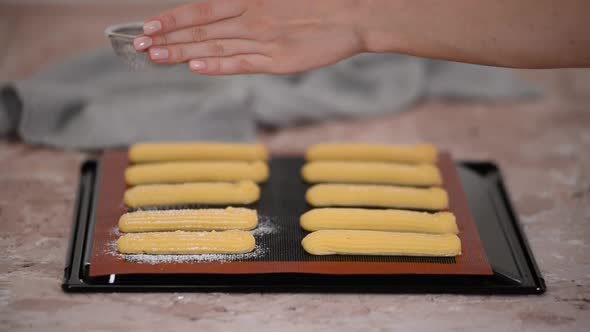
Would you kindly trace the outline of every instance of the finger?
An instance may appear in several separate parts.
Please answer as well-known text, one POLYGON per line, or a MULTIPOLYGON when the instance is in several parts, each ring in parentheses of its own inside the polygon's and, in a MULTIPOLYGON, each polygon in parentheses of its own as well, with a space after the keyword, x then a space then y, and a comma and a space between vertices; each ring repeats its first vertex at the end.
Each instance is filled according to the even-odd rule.
POLYGON ((226 57, 241 54, 251 54, 264 53, 265 47, 259 42, 250 40, 234 39, 225 39, 223 40, 214 40, 198 43, 193 43, 169 45, 164 47, 152 47, 149 51, 150 59, 156 63, 163 64, 172 64, 185 62, 197 58, 220 57, 226 57))
POLYGON ((222 39, 241 39, 246 37, 246 30, 242 28, 237 20, 226 20, 201 26, 195 26, 152 37, 152 45, 159 45, 176 44, 187 43, 197 43, 209 40, 222 39))
POLYGON ((189 43, 197 43, 209 40, 233 38, 246 39, 249 34, 239 24, 237 20, 225 20, 201 26, 195 26, 188 28, 178 30, 168 33, 151 36, 147 36, 143 35, 135 38, 133 42, 134 46, 137 51, 144 51, 150 47, 155 46, 189 43))
POLYGON ((217 21, 241 15, 245 9, 240 0, 209 0, 202 2, 194 3, 178 7, 163 13, 146 21, 143 27, 145 35, 152 35, 166 33, 196 25, 208 24, 217 21))
POLYGON ((189 62, 189 67, 192 72, 204 75, 231 75, 244 74, 265 73, 269 73, 271 68, 272 60, 270 57, 260 54, 242 54, 228 57, 211 57, 195 59, 189 62))

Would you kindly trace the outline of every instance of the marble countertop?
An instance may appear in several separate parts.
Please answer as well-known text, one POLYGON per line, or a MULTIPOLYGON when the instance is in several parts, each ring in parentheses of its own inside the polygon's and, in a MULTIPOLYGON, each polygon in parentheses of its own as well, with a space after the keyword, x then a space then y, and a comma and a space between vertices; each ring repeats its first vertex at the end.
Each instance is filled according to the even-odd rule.
MULTIPOLYGON (((519 103, 423 103, 404 113, 358 121, 338 121, 293 128, 262 134, 261 138, 274 153, 301 153, 310 144, 322 141, 359 141, 399 143, 429 141, 453 153, 457 159, 492 160, 500 165, 520 219, 548 288, 547 294, 539 296, 382 295, 368 294, 258 294, 193 293, 127 294, 64 294, 60 288, 69 236, 80 162, 88 156, 82 153, 31 147, 15 141, 0 140, 0 315, 0 331, 139 331, 150 330, 173 331, 276 331, 377 330, 423 331, 444 330, 491 331, 585 331, 590 325, 590 148, 590 71, 563 70, 522 73, 538 79, 549 88, 548 96, 542 100, 519 103)), ((0 58, 0 76, 4 79, 23 78, 50 63, 81 50, 104 45, 103 35, 95 33, 109 24, 136 19, 165 6, 161 4, 145 6, 140 10, 130 5, 47 5, 40 6, 31 0, 22 5, 0 5, 0 41, 5 46, 0 58), (51 26, 42 36, 38 32, 37 26, 51 26), (34 45, 40 52, 26 52, 27 45, 34 45), (59 34, 68 32, 67 40, 59 34)))
POLYGON ((30 147, 18 142, 0 141, 0 249, 0 330, 21 330, 70 331, 82 326, 91 331, 168 330, 185 330, 228 331, 233 329, 266 331, 325 330, 353 331, 363 329, 429 331, 433 329, 509 331, 581 330, 590 325, 590 258, 588 254, 590 237, 590 114, 586 107, 558 101, 545 101, 520 104, 449 104, 427 103, 405 113, 360 121, 341 121, 284 130, 260 137, 274 153, 298 153, 316 141, 414 142, 430 141, 451 152, 459 159, 494 160, 502 167, 507 185, 549 290, 542 296, 383 295, 353 294, 228 294, 222 293, 104 294, 64 294, 60 287, 69 235, 80 162, 87 156, 81 153, 30 147))

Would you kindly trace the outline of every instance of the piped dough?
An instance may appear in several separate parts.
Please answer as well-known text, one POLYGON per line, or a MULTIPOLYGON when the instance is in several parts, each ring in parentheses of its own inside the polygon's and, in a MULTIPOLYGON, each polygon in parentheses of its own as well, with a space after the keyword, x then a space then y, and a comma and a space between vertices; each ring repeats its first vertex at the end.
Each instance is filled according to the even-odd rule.
POLYGON ((313 231, 329 229, 367 230, 424 233, 443 234, 447 233, 452 234, 458 234, 458 229, 455 217, 451 212, 444 212, 430 213, 404 210, 386 209, 335 208, 320 208, 318 209, 313 209, 303 214, 300 218, 300 224, 302 228, 308 231, 313 231))
POLYGON ((377 184, 393 184, 413 186, 437 186, 442 184, 442 178, 439 170, 435 165, 429 164, 419 164, 415 165, 383 162, 363 162, 319 161, 315 161, 305 164, 302 170, 302 175, 305 181, 311 183, 321 183, 325 182, 334 183, 354 183, 377 184))
POLYGON ((228 205, 232 204, 237 205, 246 205, 256 202, 259 198, 260 194, 260 190, 257 184, 251 181, 243 181, 234 183, 227 182, 197 183, 154 185, 141 185, 133 187, 127 190, 124 195, 124 200, 126 205, 133 208, 149 206, 164 206, 192 204, 228 205))
POLYGON ((133 145, 129 149, 129 158, 133 163, 148 162, 202 160, 240 160, 245 161, 264 160, 268 160, 268 153, 266 147, 261 144, 238 144, 203 142, 168 143, 141 143, 133 145))
POLYGON ((121 232, 152 232, 175 231, 179 230, 188 231, 201 231, 224 230, 234 229, 241 230, 250 230, 256 228, 258 221, 257 212, 253 209, 229 207, 224 209, 191 209, 169 210, 148 210, 125 213, 120 217, 118 225, 121 232))
POLYGON ((131 233, 121 236, 117 242, 117 248, 120 253, 129 254, 154 254, 158 255, 163 254, 238 254, 251 252, 255 247, 255 240, 253 236, 250 232, 237 230, 230 230, 221 232, 182 232, 184 231, 170 232, 140 233, 131 233))
POLYGON ((324 206, 370 207, 401 208, 432 210, 443 210, 448 208, 448 196, 445 190, 438 187, 424 188, 418 188, 387 185, 361 185, 339 184, 319 184, 311 187, 306 193, 306 200, 310 205, 319 207, 324 206))
POLYGON ((306 153, 306 159, 309 161, 326 160, 355 161, 381 161, 411 163, 432 163, 436 162, 438 153, 435 147, 430 144, 406 145, 365 144, 318 144, 309 148, 306 153))
POLYGON ((313 255, 388 255, 411 256, 456 256, 461 254, 461 243, 459 237, 453 234, 430 234, 408 233, 374 231, 354 230, 321 230, 308 234, 302 241, 302 245, 305 251, 313 255))
POLYGON ((267 180, 269 175, 269 170, 266 162, 258 161, 251 162, 233 161, 220 162, 216 161, 206 161, 202 162, 174 162, 152 163, 132 165, 126 169, 125 174, 127 185, 158 184, 217 181, 219 182, 230 181, 250 180, 256 182, 263 182, 267 180))

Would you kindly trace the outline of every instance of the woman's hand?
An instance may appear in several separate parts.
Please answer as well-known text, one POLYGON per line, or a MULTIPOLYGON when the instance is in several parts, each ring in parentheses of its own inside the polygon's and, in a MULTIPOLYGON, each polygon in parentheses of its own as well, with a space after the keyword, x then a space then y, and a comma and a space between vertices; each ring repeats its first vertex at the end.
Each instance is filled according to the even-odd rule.
POLYGON ((226 75, 252 73, 262 73, 285 74, 304 71, 331 64, 364 51, 363 32, 360 26, 360 11, 364 1, 350 0, 207 0, 172 9, 146 21, 144 25, 144 35, 135 39, 134 43, 136 50, 147 51, 151 60, 158 64, 174 64, 188 62, 191 70, 196 73, 208 75, 226 75))
POLYGON ((206 0, 173 9, 147 20, 144 26, 145 35, 134 40, 135 48, 141 51, 147 50, 153 62, 163 64, 188 62, 192 72, 209 75, 223 75, 253 73, 287 74, 309 70, 334 63, 361 52, 388 53, 399 53, 439 59, 499 66, 530 68, 577 67, 590 66, 590 39, 587 32, 587 14, 590 10, 590 0, 555 1, 551 0, 480 1, 466 0, 440 1, 414 0, 206 0))

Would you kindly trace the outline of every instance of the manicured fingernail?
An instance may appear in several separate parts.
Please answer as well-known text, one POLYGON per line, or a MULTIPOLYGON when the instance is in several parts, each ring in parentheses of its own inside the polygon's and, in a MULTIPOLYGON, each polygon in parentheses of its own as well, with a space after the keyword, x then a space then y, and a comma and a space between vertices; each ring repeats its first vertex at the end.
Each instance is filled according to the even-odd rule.
POLYGON ((162 60, 167 59, 169 55, 169 51, 165 48, 150 48, 149 52, 150 54, 150 58, 154 60, 162 60))
POLYGON ((190 69, 196 71, 201 71, 206 69, 206 64, 204 61, 198 60, 191 60, 189 63, 190 69))
POLYGON ((139 51, 142 51, 146 49, 152 45, 152 40, 150 37, 144 36, 140 36, 142 37, 135 38, 133 42, 134 48, 139 51))
POLYGON ((143 29, 144 33, 149 35, 152 34, 153 34, 161 30, 162 29, 162 25, 160 21, 148 21, 150 22, 146 22, 143 26, 143 29))

